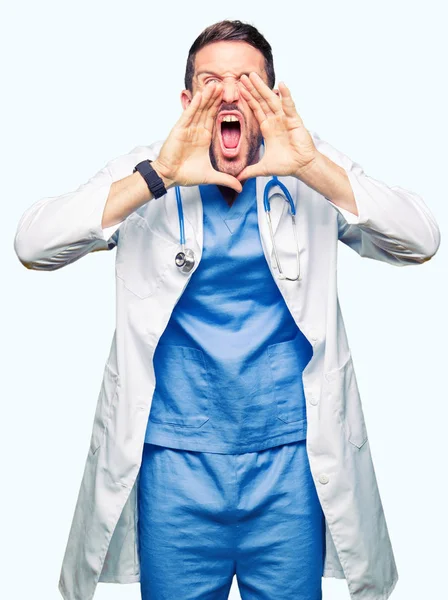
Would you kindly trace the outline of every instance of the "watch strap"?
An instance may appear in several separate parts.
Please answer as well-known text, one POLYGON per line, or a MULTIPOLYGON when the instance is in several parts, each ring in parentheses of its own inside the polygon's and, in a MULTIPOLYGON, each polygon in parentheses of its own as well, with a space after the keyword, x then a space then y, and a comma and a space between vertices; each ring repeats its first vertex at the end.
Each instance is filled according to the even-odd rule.
POLYGON ((159 198, 167 193, 163 180, 161 178, 154 169, 151 164, 152 160, 147 159, 135 165, 133 172, 139 172, 146 182, 149 189, 155 198, 159 198))

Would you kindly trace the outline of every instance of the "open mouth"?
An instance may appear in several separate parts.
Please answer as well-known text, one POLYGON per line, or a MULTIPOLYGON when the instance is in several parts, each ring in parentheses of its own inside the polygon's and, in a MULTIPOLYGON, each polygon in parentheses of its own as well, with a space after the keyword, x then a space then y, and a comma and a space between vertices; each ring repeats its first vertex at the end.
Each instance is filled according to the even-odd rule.
POLYGON ((239 117, 233 114, 227 114, 220 117, 220 137, 222 152, 227 157, 231 157, 238 154, 242 136, 242 129, 239 117))

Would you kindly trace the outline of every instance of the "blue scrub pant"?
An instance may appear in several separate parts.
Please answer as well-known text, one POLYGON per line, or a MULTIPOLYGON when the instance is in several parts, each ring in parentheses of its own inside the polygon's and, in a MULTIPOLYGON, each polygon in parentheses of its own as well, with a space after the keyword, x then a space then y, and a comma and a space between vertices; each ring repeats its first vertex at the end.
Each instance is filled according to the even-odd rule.
POLYGON ((321 584, 325 554, 325 520, 310 471, 305 440, 253 452, 238 454, 222 454, 174 449, 145 443, 139 479, 138 498, 139 519, 138 526, 142 600, 227 600, 234 574, 242 600, 322 600, 321 584))

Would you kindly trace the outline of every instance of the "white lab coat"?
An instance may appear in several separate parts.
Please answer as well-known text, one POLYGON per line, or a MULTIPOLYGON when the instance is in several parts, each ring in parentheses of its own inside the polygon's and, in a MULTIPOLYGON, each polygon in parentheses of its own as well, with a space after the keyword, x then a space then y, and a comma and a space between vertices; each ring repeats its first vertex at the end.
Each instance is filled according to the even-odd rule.
MULTIPOLYGON (((146 427, 155 383, 152 359, 156 345, 191 275, 185 275, 175 266, 174 258, 179 246, 179 227, 175 189, 170 189, 165 197, 144 204, 121 223, 103 230, 100 223, 111 184, 131 174, 135 165, 146 158, 155 159, 163 142, 137 147, 129 153, 112 160, 90 180, 71 193, 42 199, 30 207, 20 219, 14 245, 19 259, 31 269, 54 270, 64 266, 93 251, 116 248, 116 325, 98 399, 89 449, 61 571, 58 588, 65 600, 92 600, 98 581, 122 583, 139 582, 136 490, 146 427)), ((421 264, 432 257, 439 247, 440 234, 436 221, 419 195, 398 187, 390 187, 364 174, 362 167, 311 132, 317 149, 345 169, 354 193, 359 217, 339 207, 294 177, 280 177, 295 198, 302 281, 279 281, 273 272, 270 259, 272 246, 263 206, 263 189, 269 178, 257 177, 257 205, 259 230, 265 257, 293 318, 312 345, 314 354, 303 373, 308 425, 307 446, 311 471, 326 520, 326 544, 325 577, 346 578, 351 600, 386 600, 395 586, 398 575, 378 488, 353 363, 337 296, 337 255, 338 239, 363 256, 400 266, 421 264)), ((285 272, 295 273, 295 247, 287 201, 272 192, 271 213, 277 242, 285 272)), ((202 204, 198 186, 182 188, 186 245, 194 250, 198 266, 203 244, 202 204)))

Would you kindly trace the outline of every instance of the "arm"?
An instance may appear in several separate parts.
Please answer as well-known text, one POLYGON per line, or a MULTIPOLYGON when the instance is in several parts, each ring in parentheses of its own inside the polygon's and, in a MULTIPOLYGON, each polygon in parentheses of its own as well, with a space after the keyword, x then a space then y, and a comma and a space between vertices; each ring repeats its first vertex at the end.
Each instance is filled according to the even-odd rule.
POLYGON ((240 82, 241 93, 255 114, 266 143, 266 149, 259 163, 247 167, 237 176, 240 180, 259 175, 287 175, 296 177, 325 197, 338 213, 338 238, 363 256, 398 265, 418 264, 427 261, 437 252, 440 242, 440 231, 433 215, 420 197, 416 194, 397 186, 391 187, 365 174, 361 166, 306 129, 297 111, 289 90, 283 83, 279 84, 280 97, 264 83, 256 73, 250 73, 249 77, 242 75, 240 82))
MULTIPOLYGON (((129 175, 136 163, 144 158, 136 147, 128 154, 111 160, 98 172, 85 183, 72 192, 58 196, 42 198, 26 210, 19 221, 14 241, 14 249, 19 259, 26 268, 37 270, 56 270, 77 260, 88 253, 101 250, 109 250, 115 247, 118 241, 120 226, 128 215, 144 203, 153 198, 139 172, 129 175), (122 205, 124 210, 118 211, 116 207, 122 205)), ((149 147, 156 158, 155 144, 149 147)))
MULTIPOLYGON (((389 187, 384 183, 366 175, 361 166, 323 140, 314 132, 310 132, 318 152, 322 154, 344 170, 350 186, 350 193, 342 193, 346 188, 340 183, 338 188, 334 187, 334 196, 328 186, 324 191, 324 195, 329 202, 338 212, 338 225, 339 239, 362 256, 401 266, 423 263, 431 258, 437 251, 440 244, 440 230, 434 217, 420 196, 399 186, 389 187), (351 193, 354 197, 357 214, 343 207, 349 205, 351 193)), ((320 181, 331 181, 334 169, 322 162, 316 161, 316 167, 320 173, 320 181)))
POLYGON ((222 100, 222 86, 210 84, 204 92, 197 92, 163 144, 159 141, 148 147, 143 147, 144 154, 137 147, 128 154, 109 161, 104 168, 73 192, 59 196, 41 199, 26 210, 20 219, 14 241, 14 248, 19 259, 28 269, 43 270, 56 270, 79 259, 90 252, 112 249, 118 243, 119 227, 130 214, 153 197, 140 173, 133 173, 133 169, 138 162, 148 158, 154 161, 153 167, 163 180, 167 189, 175 185, 186 186, 211 183, 231 187, 239 193, 242 189, 241 183, 232 176, 215 170, 211 164, 209 151, 214 121, 222 100))

